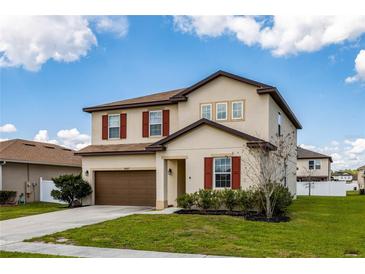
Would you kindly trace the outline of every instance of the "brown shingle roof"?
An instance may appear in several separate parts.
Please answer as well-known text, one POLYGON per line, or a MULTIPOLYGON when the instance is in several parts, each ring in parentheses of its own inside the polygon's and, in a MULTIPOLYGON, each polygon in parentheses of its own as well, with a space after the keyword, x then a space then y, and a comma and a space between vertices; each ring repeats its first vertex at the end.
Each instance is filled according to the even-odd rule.
POLYGON ((81 167, 81 157, 74 155, 74 151, 70 149, 56 145, 48 143, 44 143, 19 139, 11 140, 0 142, 0 159, 4 161, 15 162, 21 162, 42 164, 53 165, 72 166, 76 166, 81 167))
POLYGON ((313 159, 328 158, 332 163, 332 159, 330 156, 326 155, 320 153, 305 149, 301 147, 298 147, 297 150, 297 159, 313 159))
POLYGON ((363 170, 364 169, 365 171, 365 165, 360 167, 359 166, 358 170, 363 170))
POLYGON ((102 155, 125 155, 138 154, 142 154, 155 153, 153 152, 145 150, 147 146, 151 145, 151 143, 133 143, 131 144, 124 144, 102 145, 91 145, 84 148, 80 150, 75 153, 77 155, 87 156, 102 155))
POLYGON ((161 92, 139 97, 123 100, 100 105, 84 108, 83 111, 87 112, 91 112, 96 110, 105 109, 119 109, 124 108, 137 107, 141 105, 145 106, 147 104, 151 105, 158 104, 170 104, 174 103, 169 100, 171 96, 173 96, 185 89, 176 89, 171 91, 161 92))

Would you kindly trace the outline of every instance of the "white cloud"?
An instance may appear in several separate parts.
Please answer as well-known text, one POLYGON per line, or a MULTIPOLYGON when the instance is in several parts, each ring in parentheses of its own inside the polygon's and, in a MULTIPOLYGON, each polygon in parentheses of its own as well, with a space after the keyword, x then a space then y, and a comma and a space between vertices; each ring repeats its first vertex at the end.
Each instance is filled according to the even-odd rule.
POLYGON ((359 81, 365 81, 365 50, 360 50, 355 60, 355 68, 356 74, 353 76, 348 77, 345 79, 346 83, 351 83, 359 81))
POLYGON ((34 140, 34 141, 43 142, 47 143, 58 144, 58 141, 53 139, 54 140, 50 140, 48 135, 48 131, 46 130, 39 130, 37 134, 35 135, 34 140))
POLYGON ((117 37, 121 38, 127 35, 129 26, 127 17, 125 16, 98 16, 96 17, 92 17, 95 22, 95 27, 97 32, 107 32, 115 34, 117 37))
POLYGON ((71 129, 67 129, 61 130, 56 134, 62 143, 64 145, 70 148, 78 150, 90 144, 91 140, 90 136, 86 134, 82 134, 75 128, 71 129))
POLYGON ((331 156, 333 161, 332 165, 332 169, 335 170, 347 169, 348 168, 355 169, 365 164, 365 138, 359 138, 351 140, 344 140, 343 142, 333 141, 328 145, 323 147, 318 147, 311 145, 299 145, 304 148, 305 148, 325 154, 331 156))
POLYGON ((0 138, 0 142, 6 141, 10 139, 4 138, 0 138))
POLYGON ((6 124, 2 126, 0 126, 0 132, 3 133, 7 133, 16 132, 16 127, 12 124, 6 124))
POLYGON ((91 17, 83 16, 23 16, 19 17, 13 16, 0 16, 0 67, 22 67, 27 70, 34 71, 40 70, 43 64, 49 60, 53 60, 59 62, 74 62, 87 55, 93 46, 97 46, 97 39, 90 25, 90 22, 95 23, 95 28, 97 32, 108 32, 115 33, 118 37, 122 37, 126 35, 128 31, 128 21, 126 17, 114 16, 95 16, 91 17))
POLYGON ((216 37, 227 34, 231 35, 235 35, 238 40, 249 46, 256 44, 260 45, 262 48, 271 50, 272 54, 276 56, 283 56, 305 52, 311 52, 319 50, 327 45, 336 44, 356 39, 365 32, 365 16, 280 16, 272 16, 269 20, 265 17, 239 16, 178 16, 174 17, 174 25, 177 30, 188 33, 193 33, 200 37, 216 37))
POLYGON ((76 150, 82 149, 84 147, 88 145, 90 145, 91 140, 90 136, 86 134, 82 134, 75 128, 71 129, 67 129, 59 130, 57 134, 58 139, 50 139, 48 134, 48 130, 39 130, 35 137, 34 136, 34 141, 44 142, 49 143, 56 144, 76 150))

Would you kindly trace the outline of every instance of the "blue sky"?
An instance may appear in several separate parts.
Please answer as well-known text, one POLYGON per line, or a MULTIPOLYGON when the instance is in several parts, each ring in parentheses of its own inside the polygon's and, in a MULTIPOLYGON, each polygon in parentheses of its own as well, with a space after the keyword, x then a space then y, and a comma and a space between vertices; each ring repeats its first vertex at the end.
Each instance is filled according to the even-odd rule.
MULTIPOLYGON (((44 140, 76 147, 78 142, 86 143, 90 134, 90 115, 81 111, 83 107, 188 86, 216 71, 221 69, 278 87, 280 91, 304 127, 298 133, 298 144, 303 144, 309 148, 338 157, 338 167, 354 167, 359 164, 365 164, 365 106, 365 84, 360 71, 356 71, 355 61, 361 50, 365 48, 365 30, 339 43, 328 43, 316 49, 291 48, 280 54, 273 52, 284 45, 268 45, 261 41, 252 42, 246 39, 238 38, 240 32, 229 27, 223 30, 217 30, 214 26, 215 22, 200 22, 190 18, 185 18, 183 23, 171 17, 135 16, 118 21, 114 18, 103 23, 99 18, 87 18, 84 22, 91 33, 85 35, 88 46, 82 45, 81 54, 75 46, 65 51, 76 51, 75 60, 46 57, 47 51, 34 67, 31 62, 33 57, 25 55, 26 62, 19 59, 20 53, 0 50, 0 80, 1 98, 0 125, 13 124, 17 131, 3 129, 0 138, 5 139, 18 138, 44 140), (356 80, 345 82, 346 78, 356 75, 356 80)), ((6 42, 11 46, 20 38, 11 36, 6 42)), ((74 28, 76 23, 65 23, 65 31, 74 28)), ((53 37, 53 43, 57 43, 59 37, 53 37)), ((245 38, 253 34, 244 32, 245 38)), ((25 41, 24 49, 30 51, 25 41)), ((44 45, 45 49, 49 44, 47 40, 44 45)), ((269 21, 263 24, 274 24, 269 21)), ((39 28, 32 31, 43 31, 39 28)))

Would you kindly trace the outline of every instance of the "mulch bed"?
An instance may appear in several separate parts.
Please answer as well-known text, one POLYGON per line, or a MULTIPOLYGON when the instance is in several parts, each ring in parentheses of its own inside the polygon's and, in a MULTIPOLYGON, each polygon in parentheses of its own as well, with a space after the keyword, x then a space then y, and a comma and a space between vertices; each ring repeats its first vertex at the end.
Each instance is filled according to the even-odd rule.
POLYGON ((206 215, 225 215, 238 217, 242 217, 246 220, 252 221, 269 222, 286 222, 290 221, 290 218, 286 216, 278 216, 267 219, 265 215, 261 214, 257 214, 256 212, 245 213, 241 211, 216 210, 210 210, 186 209, 182 209, 175 212, 175 214, 206 215))

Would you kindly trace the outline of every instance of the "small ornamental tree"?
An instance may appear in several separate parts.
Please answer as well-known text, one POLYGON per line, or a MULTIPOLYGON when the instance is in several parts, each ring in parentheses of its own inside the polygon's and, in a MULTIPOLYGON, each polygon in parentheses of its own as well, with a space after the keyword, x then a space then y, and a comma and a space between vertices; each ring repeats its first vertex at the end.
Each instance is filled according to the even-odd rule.
POLYGON ((51 191, 51 196, 56 199, 62 201, 67 202, 69 207, 74 207, 82 204, 81 200, 92 193, 92 189, 88 182, 82 179, 81 174, 77 175, 69 174, 71 175, 62 175, 56 178, 52 178, 53 181, 58 189, 51 191))

